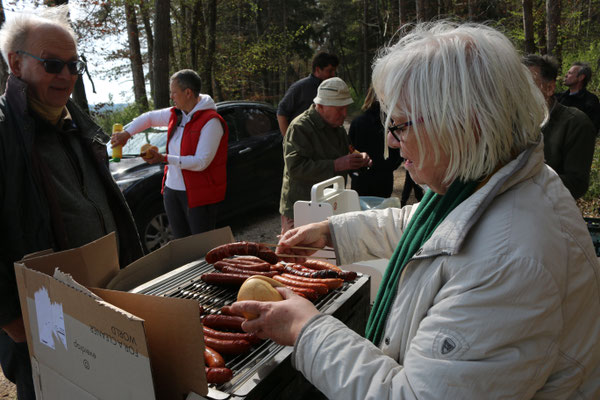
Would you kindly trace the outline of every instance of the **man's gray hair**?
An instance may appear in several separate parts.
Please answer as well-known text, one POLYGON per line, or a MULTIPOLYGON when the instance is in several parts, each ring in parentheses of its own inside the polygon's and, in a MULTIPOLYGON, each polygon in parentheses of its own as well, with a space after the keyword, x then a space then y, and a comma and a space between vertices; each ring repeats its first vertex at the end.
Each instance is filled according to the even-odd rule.
POLYGON ((415 123, 408 134, 415 134, 422 160, 413 160, 422 166, 424 157, 434 157, 438 163, 441 155, 436 147, 435 154, 423 154, 423 134, 427 135, 432 143, 437 143, 451 159, 443 182, 450 184, 454 179, 475 180, 490 175, 498 167, 508 162, 529 146, 540 141, 540 126, 547 114, 545 101, 512 44, 503 34, 492 28, 478 24, 459 25, 443 21, 418 25, 394 45, 384 49, 375 61, 373 69, 373 85, 380 101, 383 114, 387 114, 386 127, 392 118, 405 117, 415 123))
POLYGON ((201 79, 199 75, 193 70, 189 69, 185 69, 177 72, 172 75, 170 79, 171 82, 176 81, 178 86, 182 90, 191 89, 193 93, 197 96, 199 96, 201 91, 201 79))
POLYGON ((67 4, 53 7, 45 7, 38 9, 36 13, 18 13, 6 21, 0 29, 0 48, 3 57, 7 65, 9 65, 8 54, 20 50, 26 50, 27 39, 32 29, 44 24, 51 24, 62 28, 71 35, 76 46, 77 43, 76 36, 71 26, 69 18, 69 9, 67 4))

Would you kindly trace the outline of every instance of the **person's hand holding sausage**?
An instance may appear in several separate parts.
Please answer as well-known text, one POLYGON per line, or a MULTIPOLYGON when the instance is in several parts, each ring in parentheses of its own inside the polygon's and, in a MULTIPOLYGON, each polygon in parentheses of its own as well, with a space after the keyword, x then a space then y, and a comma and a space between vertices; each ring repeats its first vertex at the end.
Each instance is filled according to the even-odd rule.
POLYGON ((259 315, 256 319, 245 321, 242 325, 243 330, 250 333, 255 333, 258 337, 263 339, 267 338, 272 340, 279 344, 284 345, 293 346, 303 327, 311 318, 320 313, 310 301, 297 295, 287 288, 276 288, 285 300, 274 302, 244 301, 233 303, 231 307, 231 311, 236 314, 241 315, 245 312, 259 315))

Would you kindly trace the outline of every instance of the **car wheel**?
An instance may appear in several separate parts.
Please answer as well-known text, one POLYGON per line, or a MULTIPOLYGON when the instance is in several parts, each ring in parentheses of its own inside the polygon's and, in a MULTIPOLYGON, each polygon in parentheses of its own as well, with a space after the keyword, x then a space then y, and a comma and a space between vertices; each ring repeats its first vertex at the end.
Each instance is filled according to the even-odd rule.
POLYGON ((161 202, 154 205, 155 206, 145 207, 140 211, 139 216, 135 218, 142 244, 145 252, 148 253, 161 247, 168 243, 169 241, 174 239, 174 236, 170 227, 166 213, 161 202))

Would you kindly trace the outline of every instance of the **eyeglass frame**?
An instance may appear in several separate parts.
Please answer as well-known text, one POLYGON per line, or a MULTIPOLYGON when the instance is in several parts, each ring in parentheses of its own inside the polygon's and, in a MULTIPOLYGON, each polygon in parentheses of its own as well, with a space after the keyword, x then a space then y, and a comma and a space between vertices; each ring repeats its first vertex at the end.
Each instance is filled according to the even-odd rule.
POLYGON ((405 128, 406 128, 413 125, 413 122, 414 121, 410 120, 403 123, 394 125, 388 126, 387 130, 391 133, 395 140, 399 142, 401 141, 399 137, 395 134, 395 131, 400 130, 401 133, 405 128))
POLYGON ((85 70, 86 66, 85 62, 81 60, 71 61, 66 62, 62 60, 54 58, 50 59, 44 59, 22 50, 17 50, 16 54, 29 56, 41 62, 44 67, 44 69, 47 73, 56 74, 60 74, 66 65, 68 70, 71 75, 82 75, 85 70), (55 62, 61 64, 60 69, 56 72, 48 71, 48 66, 47 62, 55 62), (75 69, 75 73, 73 73, 73 68, 75 69))

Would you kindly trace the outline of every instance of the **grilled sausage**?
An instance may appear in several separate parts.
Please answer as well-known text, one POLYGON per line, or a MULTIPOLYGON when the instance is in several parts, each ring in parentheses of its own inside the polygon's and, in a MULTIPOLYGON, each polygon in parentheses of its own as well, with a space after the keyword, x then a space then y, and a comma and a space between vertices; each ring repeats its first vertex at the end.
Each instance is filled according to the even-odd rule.
POLYGON ((324 270, 309 272, 304 272, 300 270, 294 268, 288 264, 280 266, 282 267, 277 267, 277 265, 281 264, 276 264, 277 271, 283 273, 285 272, 291 274, 311 278, 339 278, 341 277, 339 273, 335 271, 331 270, 324 270))
POLYGON ((304 282, 293 279, 279 275, 275 275, 273 279, 282 283, 287 286, 291 286, 310 289, 314 290, 317 294, 322 295, 326 294, 328 291, 328 287, 324 284, 318 283, 304 282))
POLYGON ((307 299, 312 301, 317 300, 319 296, 313 289, 297 287, 298 286, 285 286, 297 294, 307 299))
POLYGON ((343 285, 343 279, 335 278, 324 279, 314 278, 309 278, 301 276, 290 274, 285 273, 281 276, 303 282, 325 284, 329 290, 337 289, 343 285))
POLYGON ((242 264, 237 264, 233 262, 226 260, 220 260, 213 264, 216 269, 221 270, 225 267, 232 267, 245 270, 252 271, 261 271, 263 272, 270 271, 270 264, 267 263, 250 265, 242 264))
POLYGON ((222 384, 228 382, 232 379, 233 375, 231 369, 227 368, 205 367, 206 378, 208 383, 215 384, 222 384))
POLYGON ((232 286, 241 286, 248 277, 247 275, 238 274, 220 273, 207 273, 202 275, 201 274, 201 279, 205 282, 212 284, 232 286))
POLYGON ((244 318, 239 316, 226 315, 222 315, 210 314, 212 315, 207 315, 202 318, 202 322, 204 325, 214 329, 222 329, 235 330, 242 331, 241 325, 245 320, 244 318))
POLYGON ((222 356, 218 352, 213 349, 209 347, 205 346, 204 355, 204 357, 205 365, 209 367, 225 367, 225 362, 222 356))
POLYGON ((203 326, 203 332, 205 336, 209 336, 216 339, 227 340, 246 340, 252 344, 257 344, 262 340, 255 335, 251 333, 227 332, 222 331, 211 328, 207 326, 203 326))
POLYGON ((341 271, 341 269, 335 265, 321 260, 307 259, 303 262, 303 266, 316 270, 326 270, 324 269, 333 270, 339 272, 341 271))
POLYGON ((258 261, 245 259, 241 257, 237 257, 231 258, 226 258, 220 261, 225 261, 235 265, 239 265, 250 266, 259 267, 266 268, 264 267, 270 268, 270 264, 267 262, 263 260, 256 258, 261 261, 258 261))
POLYGON ((277 263, 278 259, 277 255, 272 250, 253 242, 237 242, 221 245, 211 250, 206 254, 205 259, 208 263, 213 264, 218 261, 236 255, 247 255, 256 256, 265 261, 271 264, 277 263))
POLYGON ((278 274, 278 272, 276 271, 260 271, 241 269, 236 267, 224 266, 226 267, 222 267, 221 271, 224 273, 230 273, 235 274, 246 275, 249 277, 255 275, 259 275, 271 277, 278 274))
POLYGON ((237 340, 228 340, 218 339, 208 336, 204 336, 205 345, 213 349, 222 354, 233 355, 241 354, 245 353, 249 351, 251 347, 251 343, 246 340, 241 339, 237 340))

